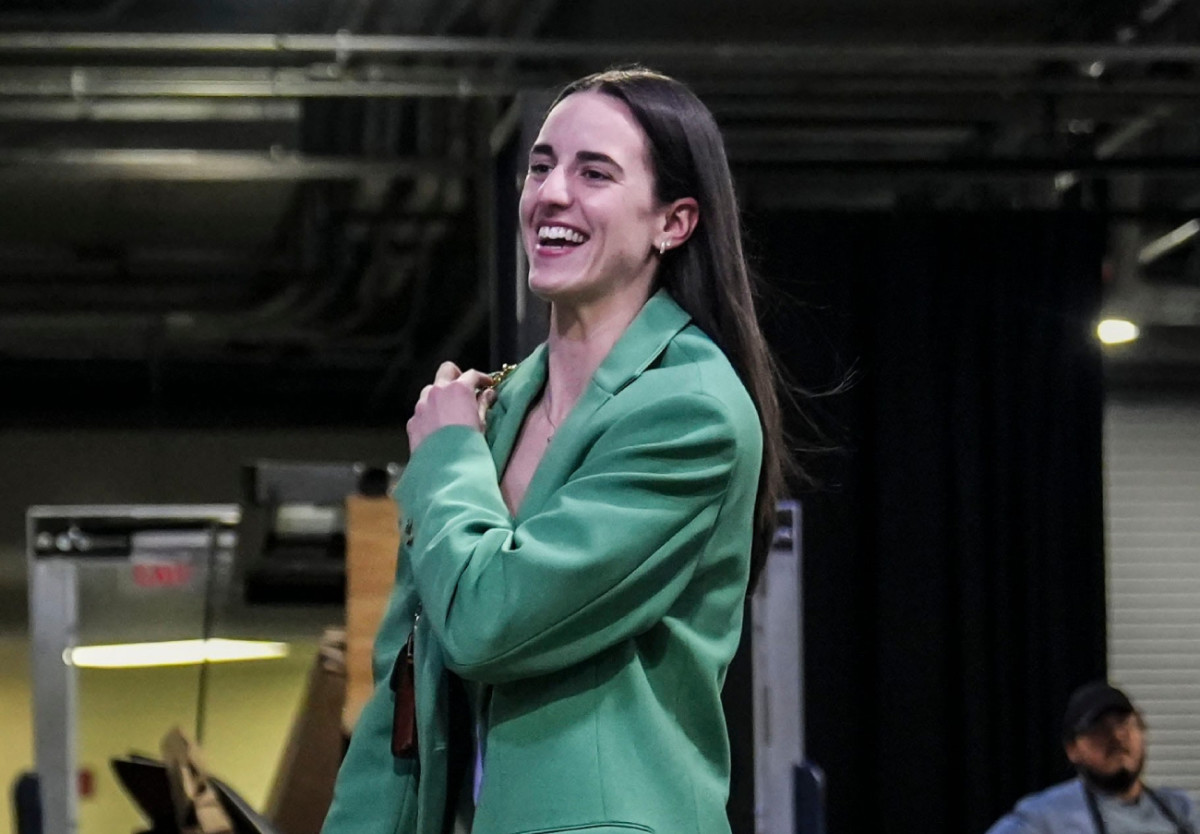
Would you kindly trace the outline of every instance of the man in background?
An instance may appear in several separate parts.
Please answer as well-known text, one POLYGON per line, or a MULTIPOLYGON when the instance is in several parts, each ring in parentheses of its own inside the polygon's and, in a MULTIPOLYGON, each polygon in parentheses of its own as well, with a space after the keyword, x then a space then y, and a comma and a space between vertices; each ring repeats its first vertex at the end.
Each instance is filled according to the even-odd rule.
POLYGON ((1185 792, 1169 788, 1151 788, 1141 779, 1145 762, 1145 725, 1141 715, 1122 691, 1103 682, 1092 682, 1074 691, 1065 712, 1063 737, 1066 754, 1078 773, 1078 777, 1021 799, 1013 810, 989 829, 988 834, 1200 834, 1200 815, 1185 792))

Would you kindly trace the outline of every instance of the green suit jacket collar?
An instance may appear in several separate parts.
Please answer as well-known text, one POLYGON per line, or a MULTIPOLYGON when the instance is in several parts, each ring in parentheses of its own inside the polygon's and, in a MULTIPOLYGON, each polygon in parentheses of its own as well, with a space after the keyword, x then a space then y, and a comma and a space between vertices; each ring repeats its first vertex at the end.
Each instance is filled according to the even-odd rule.
MULTIPOLYGON (((596 370, 584 393, 555 433, 545 458, 536 471, 517 515, 518 519, 528 517, 568 475, 572 456, 559 454, 560 450, 573 448, 581 429, 604 403, 637 377, 659 356, 666 346, 690 321, 690 317, 665 290, 661 289, 651 296, 596 370)), ((548 349, 542 342, 501 385, 496 402, 489 413, 487 436, 497 473, 503 474, 527 412, 544 387, 547 375, 548 349)))

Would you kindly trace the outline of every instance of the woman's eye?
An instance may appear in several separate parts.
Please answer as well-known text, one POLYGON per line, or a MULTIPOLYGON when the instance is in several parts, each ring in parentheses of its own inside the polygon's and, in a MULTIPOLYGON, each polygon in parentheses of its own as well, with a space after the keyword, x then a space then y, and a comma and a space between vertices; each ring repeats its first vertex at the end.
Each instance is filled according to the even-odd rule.
POLYGON ((607 173, 603 171, 595 169, 586 169, 581 172, 581 174, 585 179, 596 180, 610 180, 611 176, 607 173))
POLYGON ((541 162, 531 162, 528 169, 530 174, 535 175, 545 175, 551 170, 551 166, 549 163, 541 162))

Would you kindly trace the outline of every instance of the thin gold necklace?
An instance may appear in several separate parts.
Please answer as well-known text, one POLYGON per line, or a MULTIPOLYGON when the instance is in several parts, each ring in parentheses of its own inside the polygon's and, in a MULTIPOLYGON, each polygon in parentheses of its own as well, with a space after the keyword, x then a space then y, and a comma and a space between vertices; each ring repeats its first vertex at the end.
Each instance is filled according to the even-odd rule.
POLYGON ((553 420, 550 415, 550 411, 551 399, 549 393, 548 387, 543 397, 542 402, 542 410, 546 421, 549 425, 551 430, 547 436, 547 443, 549 443, 557 430, 558 426, 553 420))

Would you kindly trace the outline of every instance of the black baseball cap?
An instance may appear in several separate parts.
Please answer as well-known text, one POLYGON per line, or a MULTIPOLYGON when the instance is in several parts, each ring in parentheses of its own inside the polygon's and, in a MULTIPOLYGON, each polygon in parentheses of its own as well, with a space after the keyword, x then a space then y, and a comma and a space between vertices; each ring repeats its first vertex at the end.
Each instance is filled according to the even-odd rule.
POLYGON ((1136 711, 1130 699, 1119 689, 1110 685, 1104 681, 1096 681, 1084 685, 1075 690, 1069 699, 1064 718, 1063 731, 1064 740, 1070 741, 1092 728, 1103 715, 1111 713, 1127 715, 1136 711))

